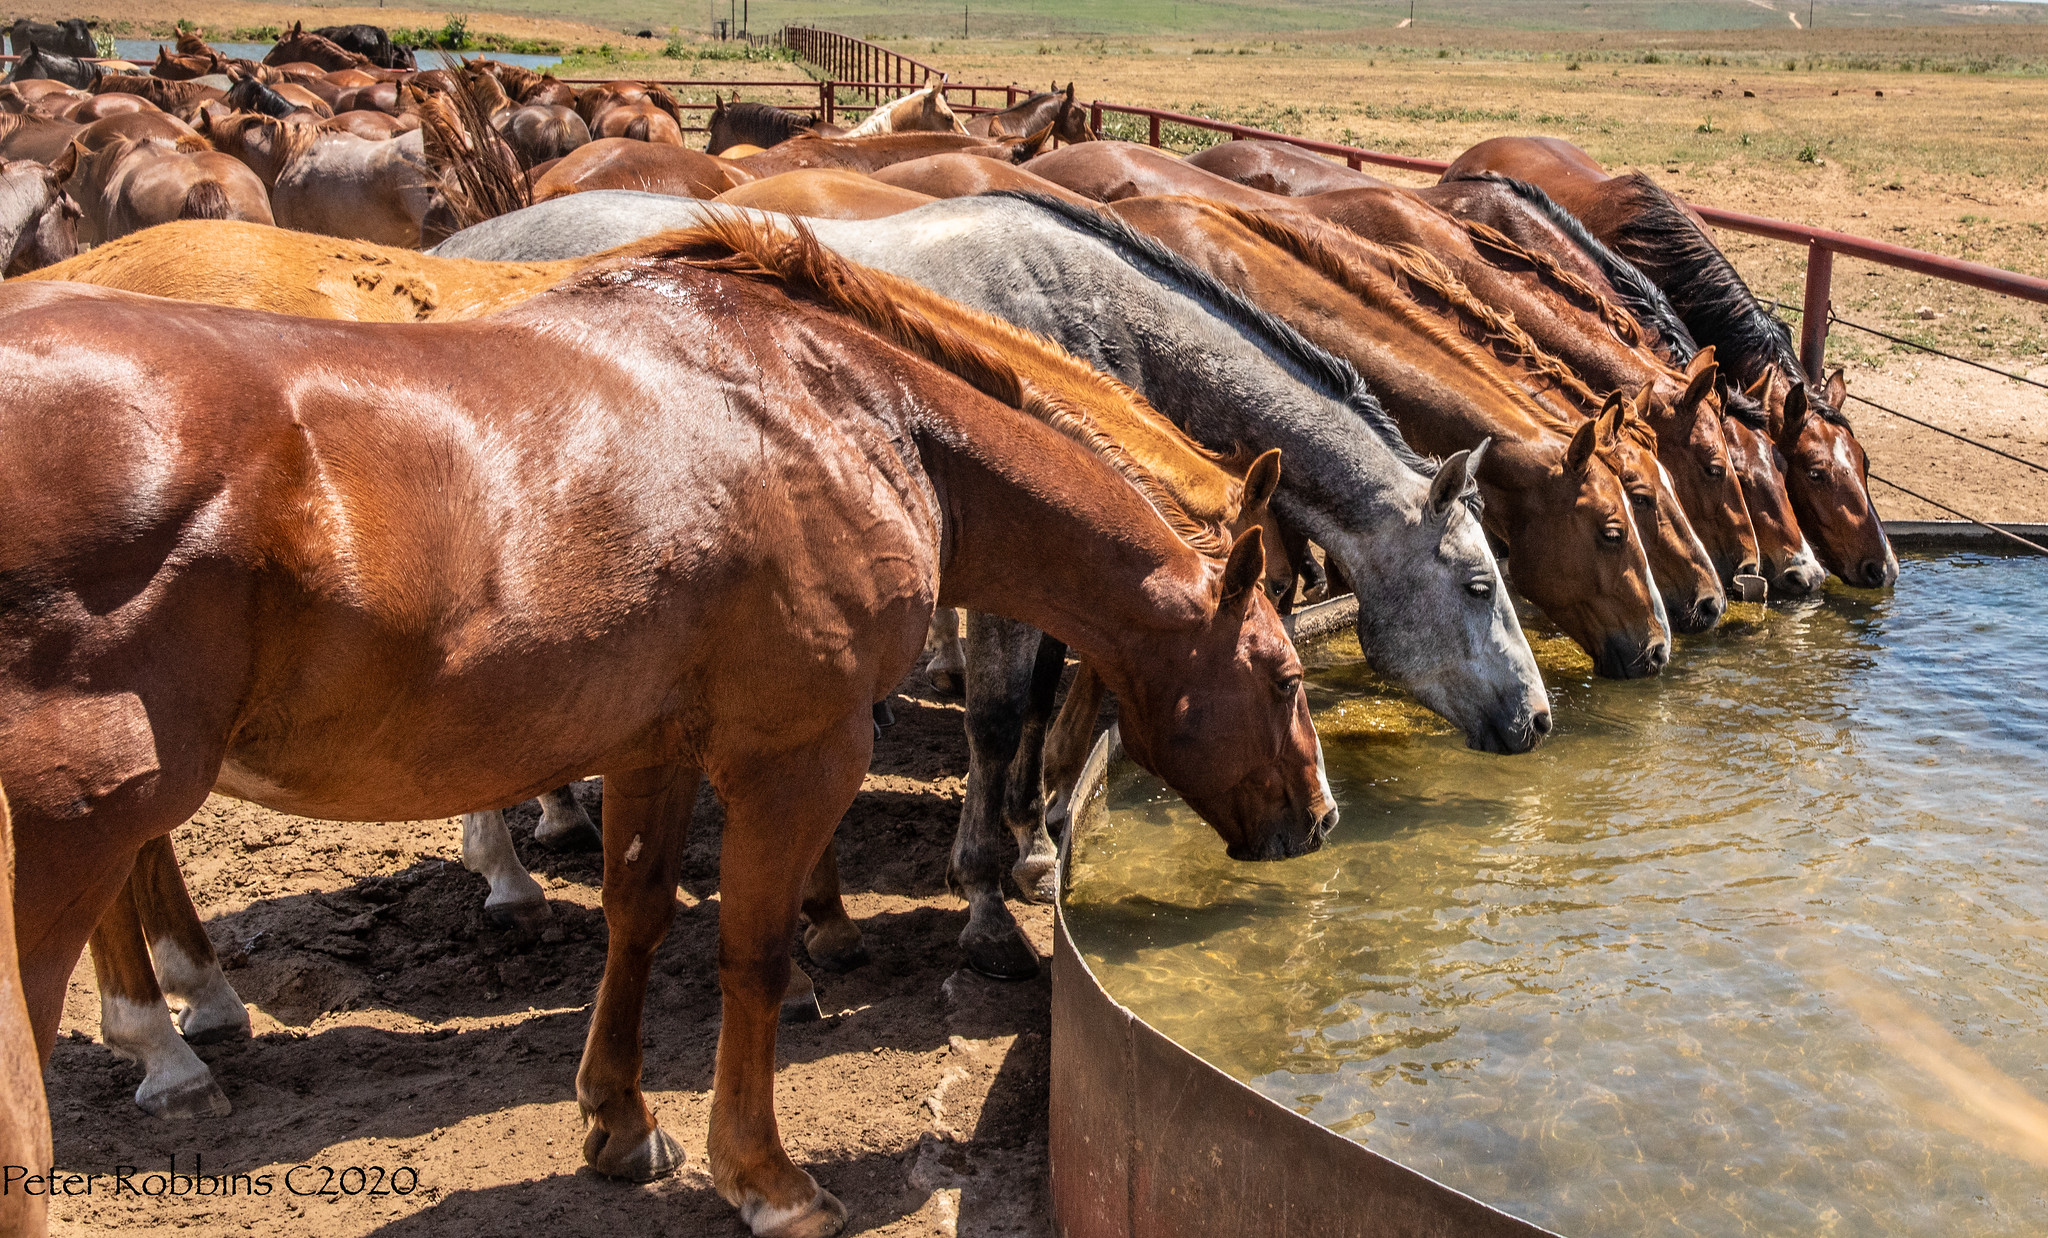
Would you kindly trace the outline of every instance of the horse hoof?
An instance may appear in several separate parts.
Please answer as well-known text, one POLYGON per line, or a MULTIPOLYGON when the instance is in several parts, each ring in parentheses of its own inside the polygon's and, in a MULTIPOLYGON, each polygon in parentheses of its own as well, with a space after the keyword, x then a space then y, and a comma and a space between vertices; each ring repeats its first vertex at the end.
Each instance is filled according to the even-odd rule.
POLYGON ((1035 951, 1013 926, 1009 934, 1000 936, 962 937, 961 944, 972 970, 990 978, 1009 981, 1030 980, 1038 975, 1039 965, 1035 951))
POLYGON ((1019 861, 1012 869, 1012 875, 1023 898, 1033 903, 1050 904, 1056 899, 1056 859, 1050 856, 1042 858, 1033 856, 1019 861))
POLYGON ((252 1034, 251 1023, 245 1006, 237 1003, 233 1008, 219 1011, 202 1011, 188 1008, 178 1013, 177 1020, 180 1034, 188 1045, 207 1045, 249 1038, 252 1034))
POLYGON ((935 693, 943 699, 964 699, 966 692, 963 673, 959 671, 941 670, 928 670, 927 676, 935 693))
POLYGON ((846 972, 870 962, 870 955, 865 946, 859 929, 848 921, 836 925, 814 926, 806 931, 804 943, 806 952, 813 963, 832 972, 846 972))
POLYGON ((812 1200, 805 1206, 795 1209, 776 1209, 755 1197, 741 1208, 741 1217, 756 1238, 828 1238, 841 1232, 847 1219, 844 1207, 830 1192, 818 1187, 812 1200))
POLYGON ((552 851, 566 853, 583 853, 601 851, 603 844, 602 837, 597 827, 586 819, 558 832, 544 833, 538 827, 533 836, 537 843, 552 851))
POLYGON ((537 935, 550 923, 551 913, 544 899, 533 902, 511 902, 494 905, 486 902, 485 913, 487 921, 496 927, 512 930, 527 936, 537 935))
POLYGON ((798 1024, 819 1021, 823 1016, 814 986, 801 991, 785 995, 780 1006, 779 1021, 785 1024, 798 1024))
POLYGON ((585 1139, 584 1152, 586 1162, 599 1174, 634 1182, 649 1182, 675 1173, 685 1162, 685 1154, 679 1143, 657 1126, 630 1147, 625 1147, 601 1126, 593 1125, 585 1139))
POLYGON ((147 1079, 135 1095, 135 1103, 146 1112, 159 1119, 180 1120, 226 1116, 232 1111, 231 1103, 208 1071, 186 1080, 151 1090, 147 1079))

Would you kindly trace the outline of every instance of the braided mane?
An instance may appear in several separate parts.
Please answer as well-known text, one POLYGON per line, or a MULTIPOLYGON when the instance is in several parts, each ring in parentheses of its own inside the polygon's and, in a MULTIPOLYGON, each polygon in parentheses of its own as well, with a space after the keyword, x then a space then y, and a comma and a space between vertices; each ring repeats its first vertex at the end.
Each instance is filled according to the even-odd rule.
POLYGON ((790 230, 735 215, 714 217, 694 227, 665 232, 612 254, 638 260, 679 260, 696 268, 780 283, 792 292, 842 314, 960 378, 988 396, 1032 416, 1091 450, 1135 487, 1182 540, 1201 553, 1221 557, 1231 546, 1224 526, 1238 514, 1243 487, 1220 466, 1217 456, 1196 444, 1132 389, 1080 362, 1043 337, 957 303, 899 277, 847 261, 824 247, 800 221, 790 230))

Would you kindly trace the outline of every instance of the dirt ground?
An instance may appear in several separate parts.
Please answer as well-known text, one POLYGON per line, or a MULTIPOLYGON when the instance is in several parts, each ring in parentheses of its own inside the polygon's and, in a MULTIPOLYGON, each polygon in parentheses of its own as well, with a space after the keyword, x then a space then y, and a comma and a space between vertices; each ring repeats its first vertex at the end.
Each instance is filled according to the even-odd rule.
MULTIPOLYGON (((269 1196, 59 1198, 51 1210, 56 1235, 179 1229, 199 1235, 302 1234, 496 1238, 534 1225, 563 1233, 746 1234, 734 1211, 713 1192, 703 1161, 719 1015, 715 965, 720 810, 707 790, 698 808, 674 927, 657 957, 647 1008, 647 1094, 661 1121, 691 1156, 680 1176, 641 1187, 598 1177, 583 1167, 574 1078, 605 948, 597 854, 556 855, 531 843, 532 804, 513 817, 522 858, 547 890, 555 923, 536 941, 486 924, 483 880, 460 867, 457 823, 339 824, 301 820, 218 797, 174 837, 195 898, 255 1022, 254 1040, 200 1049, 235 1107, 227 1118, 169 1124, 146 1116, 130 1100, 140 1074, 98 1044, 98 1002, 89 961, 74 976, 48 1084, 57 1163, 66 1172, 165 1171, 273 1175, 269 1196), (416 1173, 417 1188, 402 1196, 292 1196, 286 1183, 311 1191, 373 1166, 416 1173)), ((898 696, 865 787, 839 833, 849 910, 863 928, 874 961, 844 976, 813 968, 826 1019, 782 1029, 777 1102, 789 1152, 849 1207, 849 1234, 1049 1236, 1044 1112, 1048 1077, 1048 981, 1004 985, 962 970, 955 940, 966 914, 942 883, 966 765, 960 708, 926 695, 898 696)), ((1016 906, 1042 956, 1051 952, 1048 908, 1016 906)), ((599 783, 577 788, 595 816, 599 783)))

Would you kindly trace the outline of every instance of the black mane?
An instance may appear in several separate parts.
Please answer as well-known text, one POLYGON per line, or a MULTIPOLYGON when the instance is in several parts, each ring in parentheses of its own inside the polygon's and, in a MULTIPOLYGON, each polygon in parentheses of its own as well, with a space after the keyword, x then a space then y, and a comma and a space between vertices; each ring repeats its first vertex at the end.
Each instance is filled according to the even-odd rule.
MULTIPOLYGON (((1359 417, 1403 464, 1430 478, 1436 475, 1442 462, 1417 454, 1350 363, 1309 341, 1290 325, 1151 238, 1141 234, 1115 216, 1049 196, 1017 190, 1000 190, 982 196, 1013 198, 1052 214, 1070 227, 1110 245, 1125 261, 1180 285, 1220 317, 1255 338, 1289 362, 1322 396, 1339 401, 1359 417)), ((1477 512, 1477 490, 1467 489, 1467 501, 1477 512)))
POLYGON ((712 120, 708 153, 716 154, 732 145, 742 143, 769 148, 815 127, 819 123, 817 115, 796 112, 767 104, 734 100, 717 109, 712 120))

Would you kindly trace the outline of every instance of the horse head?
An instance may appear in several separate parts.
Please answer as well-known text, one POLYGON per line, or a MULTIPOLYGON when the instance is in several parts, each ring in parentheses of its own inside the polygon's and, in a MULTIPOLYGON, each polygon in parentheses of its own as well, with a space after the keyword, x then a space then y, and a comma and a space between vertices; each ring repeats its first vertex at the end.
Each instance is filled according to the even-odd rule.
POLYGON ((1719 370, 1713 346, 1703 347, 1684 371, 1684 389, 1668 401, 1657 395, 1656 431, 1660 445, 1659 458, 1665 464, 1672 487, 1686 512, 1696 515, 1693 525, 1724 585, 1735 589, 1738 577, 1756 577, 1759 572, 1757 541, 1738 474, 1731 468, 1724 422, 1725 410, 1718 389, 1719 370))
POLYGON ((1896 581, 1899 566, 1868 492, 1868 459, 1839 409, 1847 396, 1842 370, 1836 369, 1818 392, 1804 382, 1789 383, 1777 407, 1775 445, 1786 461, 1787 490, 1801 524, 1812 541, 1822 564, 1850 585, 1869 588, 1887 587, 1896 581))
POLYGON ((1733 389, 1723 390, 1724 427, 1731 470, 1738 478, 1757 541, 1759 570, 1773 596, 1802 597, 1819 591, 1827 573, 1816 560, 1789 499, 1783 475, 1782 462, 1764 431, 1765 419, 1758 397, 1761 381, 1748 393, 1733 389))
POLYGON ((1275 609, 1260 585, 1266 560, 1258 531, 1249 530, 1238 536, 1225 560, 1204 559, 1203 583, 1181 602, 1189 622, 1164 629, 1130 634, 1128 655, 1114 669, 1103 666, 1104 679, 1119 697, 1119 724, 1126 749, 1140 764, 1166 780, 1223 838, 1229 856, 1241 860, 1275 860, 1301 855, 1319 848, 1338 819, 1303 687, 1303 667, 1275 609))
POLYGON ((1726 610, 1727 597, 1713 559, 1694 528, 1677 493, 1673 477, 1658 459, 1659 438, 1645 417, 1652 392, 1646 384, 1632 400, 1617 392, 1609 397, 1606 407, 1619 413, 1623 432, 1608 455, 1624 487, 1665 605, 1677 632, 1696 632, 1712 629, 1726 610))

